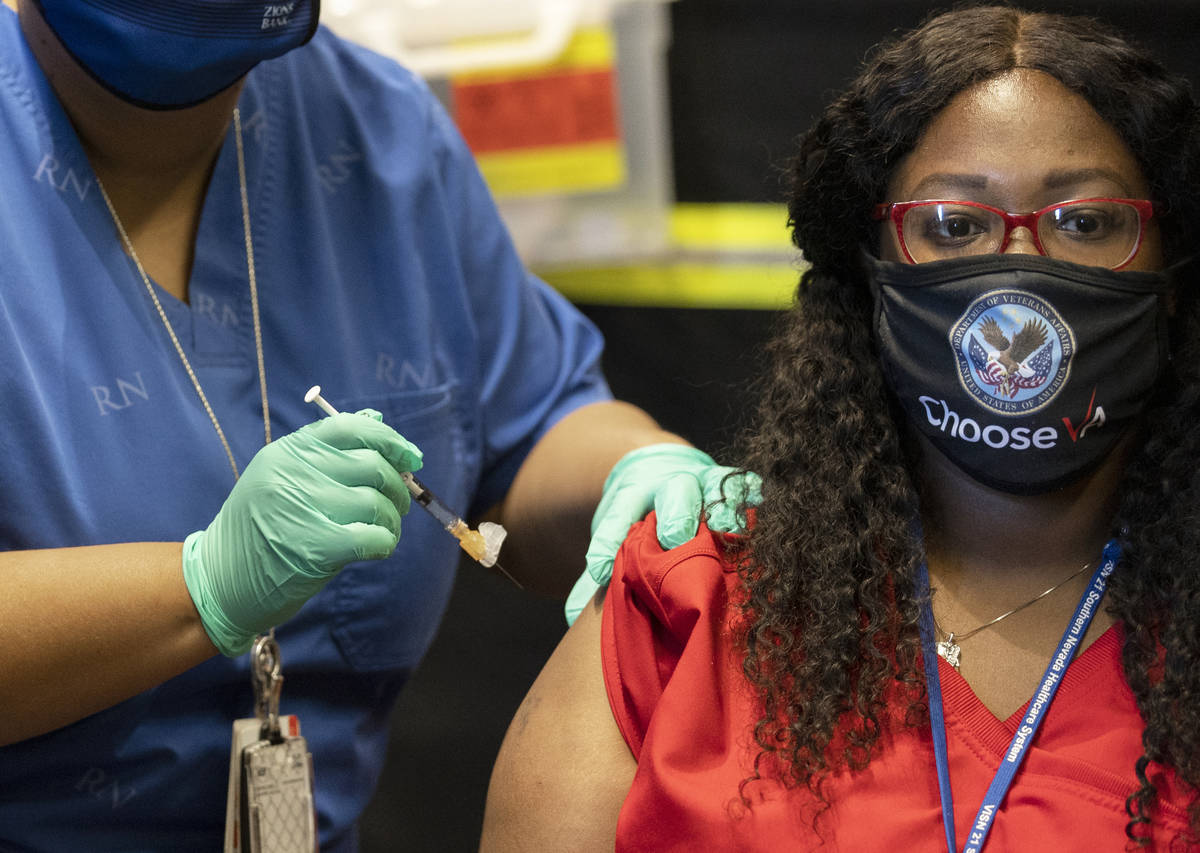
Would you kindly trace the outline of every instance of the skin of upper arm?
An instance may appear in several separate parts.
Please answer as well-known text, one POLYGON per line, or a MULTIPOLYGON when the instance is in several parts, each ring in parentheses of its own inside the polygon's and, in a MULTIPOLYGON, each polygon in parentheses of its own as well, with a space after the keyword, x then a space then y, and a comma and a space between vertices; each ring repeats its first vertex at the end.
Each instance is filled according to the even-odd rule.
POLYGON ((614 850, 617 818, 636 771, 636 763, 613 718, 602 677, 600 648, 602 596, 601 592, 568 630, 520 705, 502 743, 489 785, 480 853, 503 853, 532 851, 583 853, 614 850))

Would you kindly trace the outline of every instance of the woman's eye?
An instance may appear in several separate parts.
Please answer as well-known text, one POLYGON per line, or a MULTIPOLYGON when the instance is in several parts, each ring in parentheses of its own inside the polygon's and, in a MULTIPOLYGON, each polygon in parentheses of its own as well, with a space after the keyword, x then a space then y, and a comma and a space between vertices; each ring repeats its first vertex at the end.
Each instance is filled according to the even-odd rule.
POLYGON ((970 217, 962 215, 956 215, 932 220, 929 224, 927 231, 930 237, 935 238, 955 240, 963 240, 983 233, 987 230, 982 224, 970 217))
POLYGON ((1104 232, 1108 224, 1107 218, 1101 211, 1083 210, 1070 210, 1062 213, 1057 219, 1056 226, 1059 230, 1073 233, 1079 236, 1095 236, 1104 232))

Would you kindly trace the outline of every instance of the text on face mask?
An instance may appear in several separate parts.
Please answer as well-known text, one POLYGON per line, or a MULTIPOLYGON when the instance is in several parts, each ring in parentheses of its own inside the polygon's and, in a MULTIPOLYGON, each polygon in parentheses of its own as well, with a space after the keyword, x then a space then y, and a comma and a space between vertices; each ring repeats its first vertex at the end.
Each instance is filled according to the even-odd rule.
POLYGON ((1024 427, 1007 428, 998 424, 981 425, 974 419, 962 416, 950 409, 945 401, 922 395, 918 399, 923 408, 929 424, 952 437, 971 443, 982 442, 995 449, 1025 450, 1030 448, 1049 449, 1055 446, 1059 437, 1058 431, 1053 427, 1046 426, 1035 429, 1024 427))

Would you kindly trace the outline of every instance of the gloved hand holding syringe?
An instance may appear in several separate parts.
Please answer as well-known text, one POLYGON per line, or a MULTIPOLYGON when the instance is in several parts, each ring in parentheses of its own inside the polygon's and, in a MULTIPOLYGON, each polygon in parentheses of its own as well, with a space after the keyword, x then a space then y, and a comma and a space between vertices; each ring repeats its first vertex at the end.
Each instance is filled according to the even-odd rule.
MULTIPOLYGON (((485 567, 497 569, 519 588, 524 588, 497 560, 500 548, 506 536, 506 531, 503 526, 492 522, 481 522, 476 530, 472 530, 467 524, 409 472, 402 472, 401 477, 415 502, 425 509, 453 536, 458 540, 461 548, 471 557, 485 567)), ((320 386, 313 386, 305 395, 305 401, 315 404, 331 417, 339 412, 320 395, 320 386)))

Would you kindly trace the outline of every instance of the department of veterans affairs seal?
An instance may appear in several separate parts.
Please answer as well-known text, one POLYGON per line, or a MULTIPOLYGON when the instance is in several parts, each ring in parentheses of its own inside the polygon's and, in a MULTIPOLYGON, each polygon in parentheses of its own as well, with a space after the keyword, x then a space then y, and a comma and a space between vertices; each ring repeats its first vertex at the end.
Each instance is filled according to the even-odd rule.
POLYGON ((1063 388, 1069 376, 1075 345, 1074 336, 1055 309, 1044 299, 1021 290, 995 290, 978 297, 950 329, 949 339, 955 358, 960 382, 969 395, 985 408, 1000 415, 1017 416, 1027 415, 1047 405, 1063 388))

